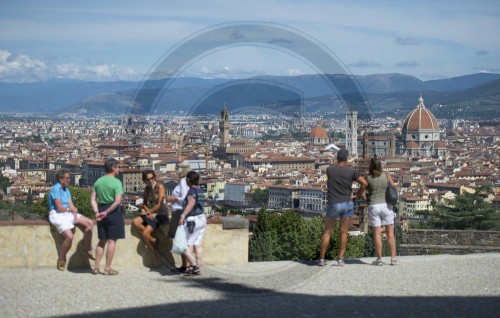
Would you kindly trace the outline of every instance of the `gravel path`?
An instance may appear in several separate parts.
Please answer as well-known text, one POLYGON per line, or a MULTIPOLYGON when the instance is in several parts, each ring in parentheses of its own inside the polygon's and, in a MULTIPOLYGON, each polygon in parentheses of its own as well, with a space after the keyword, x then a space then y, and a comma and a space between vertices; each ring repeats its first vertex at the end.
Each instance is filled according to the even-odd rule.
POLYGON ((319 267, 313 262, 274 262, 252 263, 240 266, 204 266, 202 276, 188 277, 172 273, 169 269, 150 270, 146 268, 117 268, 121 273, 116 276, 91 275, 90 271, 70 272, 60 272, 53 268, 23 269, 0 269, 0 317, 192 317, 323 317, 327 316, 370 317, 497 317, 500 310, 500 253, 491 254, 416 256, 400 257, 401 264, 397 266, 386 265, 378 267, 369 265, 373 259, 349 259, 344 267, 331 266, 319 267))

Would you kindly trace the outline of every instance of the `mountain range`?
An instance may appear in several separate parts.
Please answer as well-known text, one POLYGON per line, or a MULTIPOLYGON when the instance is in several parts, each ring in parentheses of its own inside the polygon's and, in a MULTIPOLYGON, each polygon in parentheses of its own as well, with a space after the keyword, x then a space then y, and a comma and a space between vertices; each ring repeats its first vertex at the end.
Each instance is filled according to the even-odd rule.
POLYGON ((96 115, 104 113, 121 114, 144 110, 131 103, 139 95, 147 101, 148 108, 146 113, 183 112, 203 114, 217 114, 225 104, 230 111, 265 108, 284 114, 291 114, 300 111, 308 113, 337 110, 342 117, 345 111, 340 108, 339 94, 346 96, 359 92, 369 101, 373 114, 383 116, 404 116, 418 104, 418 98, 422 93, 426 105, 437 118, 500 118, 500 74, 480 73, 438 80, 422 81, 412 76, 394 73, 350 77, 343 75, 263 76, 243 80, 225 79, 207 79, 187 77, 172 80, 166 79, 141 83, 130 81, 100 82, 89 82, 69 80, 50 80, 46 82, 30 83, 0 83, 0 112, 54 113, 69 112, 76 112, 96 115))

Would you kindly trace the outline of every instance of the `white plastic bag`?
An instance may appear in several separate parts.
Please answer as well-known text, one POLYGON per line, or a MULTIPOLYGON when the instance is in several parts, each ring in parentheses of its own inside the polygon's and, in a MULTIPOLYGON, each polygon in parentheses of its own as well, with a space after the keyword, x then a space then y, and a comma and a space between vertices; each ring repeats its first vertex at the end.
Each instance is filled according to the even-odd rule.
POLYGON ((175 236, 173 242, 171 253, 183 254, 187 249, 188 247, 186 233, 183 225, 179 225, 177 228, 175 236))

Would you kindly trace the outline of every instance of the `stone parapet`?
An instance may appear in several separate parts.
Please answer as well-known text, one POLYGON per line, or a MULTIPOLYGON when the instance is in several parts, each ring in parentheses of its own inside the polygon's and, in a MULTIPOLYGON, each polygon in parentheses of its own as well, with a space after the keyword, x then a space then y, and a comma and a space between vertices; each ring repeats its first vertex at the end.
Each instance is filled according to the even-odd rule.
POLYGON ((403 234, 401 243, 399 247, 399 251, 400 255, 421 255, 444 254, 463 254, 493 252, 500 252, 500 231, 480 231, 466 230, 468 231, 452 230, 420 229, 412 229, 408 232, 403 234))
MULTIPOLYGON (((7 268, 25 267, 23 268, 55 267, 59 249, 62 242, 62 237, 55 228, 45 221, 1 221, 0 226, 0 267, 7 268)), ((248 260, 248 248, 249 234, 248 227, 235 226, 236 221, 231 221, 229 228, 224 228, 225 221, 221 220, 213 222, 209 220, 202 245, 203 249, 203 259, 205 264, 221 265, 234 264, 246 264, 248 260)), ((126 238, 117 242, 115 256, 113 260, 113 264, 120 267, 156 267, 155 257, 131 224, 130 220, 125 221, 126 238)), ((88 268, 94 263, 86 258, 83 252, 83 232, 79 229, 75 229, 73 244, 67 255, 68 268, 88 268)), ((152 234, 161 241, 159 250, 160 260, 173 266, 180 266, 180 256, 170 253, 172 240, 167 237, 168 225, 163 225, 152 234)), ((98 241, 96 226, 94 228, 92 245, 94 249, 98 241)), ((100 264, 104 267, 104 258, 100 264)))

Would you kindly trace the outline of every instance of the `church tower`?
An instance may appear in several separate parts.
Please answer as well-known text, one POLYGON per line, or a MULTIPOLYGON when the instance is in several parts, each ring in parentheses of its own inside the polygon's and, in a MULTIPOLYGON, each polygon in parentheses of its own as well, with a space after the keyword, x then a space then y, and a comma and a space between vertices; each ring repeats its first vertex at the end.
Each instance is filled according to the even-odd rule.
POLYGON ((230 128, 229 113, 227 108, 224 104, 224 108, 221 112, 221 116, 219 124, 219 130, 220 144, 219 148, 223 151, 227 148, 227 146, 229 143, 229 132, 230 128))
POLYGON ((348 110, 346 113, 346 148, 349 152, 352 157, 356 157, 357 155, 357 132, 358 126, 357 117, 358 111, 348 110))

